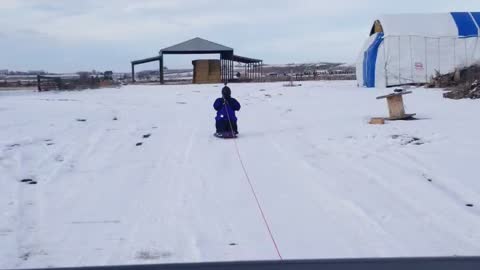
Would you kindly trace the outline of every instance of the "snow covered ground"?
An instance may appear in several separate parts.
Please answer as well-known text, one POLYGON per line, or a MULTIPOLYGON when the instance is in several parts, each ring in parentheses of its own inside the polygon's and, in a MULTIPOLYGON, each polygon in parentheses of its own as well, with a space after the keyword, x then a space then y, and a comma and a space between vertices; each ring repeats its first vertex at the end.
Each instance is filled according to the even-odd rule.
MULTIPOLYGON (((182 86, 130 86, 119 89, 55 93, 38 93, 30 91, 0 91, 0 268, 20 268, 37 267, 274 259, 278 258, 243 171, 232 140, 214 139, 212 103, 222 88, 218 85, 186 85, 182 86), (21 179, 31 179, 38 184, 21 183, 21 179)), ((387 115, 385 100, 378 101, 374 98, 388 90, 357 89, 354 82, 310 82, 296 88, 285 88, 280 84, 232 84, 233 93, 243 105, 239 118, 240 137, 237 141, 240 153, 283 257, 287 259, 300 258, 329 258, 480 255, 480 189, 479 172, 480 149, 479 102, 470 100, 455 101, 443 99, 441 91, 418 89, 406 98, 407 112, 418 113, 419 121, 391 122, 384 126, 367 125, 369 117, 387 115)))

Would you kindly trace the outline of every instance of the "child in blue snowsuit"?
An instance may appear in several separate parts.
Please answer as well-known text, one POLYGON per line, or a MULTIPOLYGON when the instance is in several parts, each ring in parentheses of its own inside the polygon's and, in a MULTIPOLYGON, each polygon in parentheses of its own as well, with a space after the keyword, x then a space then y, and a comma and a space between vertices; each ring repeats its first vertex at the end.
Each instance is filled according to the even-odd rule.
POLYGON ((221 136, 224 135, 229 135, 238 134, 237 118, 234 111, 239 111, 241 107, 240 103, 236 99, 231 97, 231 90, 226 84, 222 91, 222 98, 218 98, 215 102, 213 106, 217 113, 215 120, 216 120, 216 134, 221 136))

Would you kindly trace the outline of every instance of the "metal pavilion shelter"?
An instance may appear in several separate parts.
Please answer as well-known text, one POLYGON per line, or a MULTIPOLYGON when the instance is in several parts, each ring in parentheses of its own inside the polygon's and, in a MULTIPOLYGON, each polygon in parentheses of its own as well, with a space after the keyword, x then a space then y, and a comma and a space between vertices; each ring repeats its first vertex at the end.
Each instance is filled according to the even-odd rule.
POLYGON ((131 61, 132 81, 135 82, 135 66, 137 65, 159 61, 160 84, 165 84, 164 75, 164 55, 177 55, 200 54, 219 54, 221 63, 221 78, 223 82, 228 82, 234 80, 235 66, 235 62, 244 64, 245 74, 246 78, 250 80, 255 80, 261 78, 263 74, 263 60, 234 55, 234 49, 220 44, 197 37, 193 39, 160 50, 159 55, 154 57, 131 61))

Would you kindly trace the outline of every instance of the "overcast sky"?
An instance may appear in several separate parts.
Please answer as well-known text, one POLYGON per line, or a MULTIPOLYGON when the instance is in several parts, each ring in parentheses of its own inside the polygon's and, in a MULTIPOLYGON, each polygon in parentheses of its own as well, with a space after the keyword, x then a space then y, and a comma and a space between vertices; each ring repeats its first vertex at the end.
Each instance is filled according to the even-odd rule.
MULTIPOLYGON (((480 11, 480 0, 327 0, 243 0, 239 1, 219 0, 0 0, 0 69, 21 70, 45 70, 53 72, 66 72, 95 69, 100 70, 129 71, 129 61, 134 59, 155 56, 161 48, 199 36, 234 48, 236 54, 263 59, 267 63, 283 63, 328 61, 353 63, 376 17, 381 14, 419 12, 480 11)), ((166 66, 171 67, 189 67, 194 56, 188 58, 168 56, 166 66)), ((156 68, 155 64, 144 68, 156 68)))

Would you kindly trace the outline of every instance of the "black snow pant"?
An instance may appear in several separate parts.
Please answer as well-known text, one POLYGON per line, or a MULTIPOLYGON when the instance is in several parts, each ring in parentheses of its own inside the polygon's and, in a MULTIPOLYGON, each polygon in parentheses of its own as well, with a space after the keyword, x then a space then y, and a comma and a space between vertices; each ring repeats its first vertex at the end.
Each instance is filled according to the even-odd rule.
POLYGON ((216 129, 217 133, 230 132, 232 132, 232 127, 235 134, 238 134, 238 128, 237 123, 236 121, 232 121, 230 127, 230 122, 227 120, 220 120, 216 121, 216 129))

